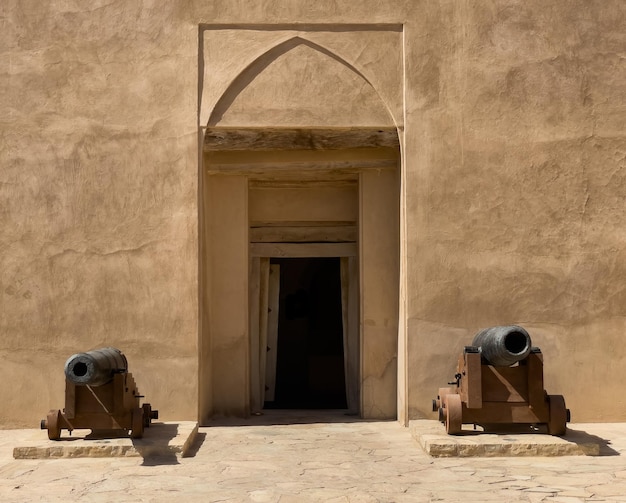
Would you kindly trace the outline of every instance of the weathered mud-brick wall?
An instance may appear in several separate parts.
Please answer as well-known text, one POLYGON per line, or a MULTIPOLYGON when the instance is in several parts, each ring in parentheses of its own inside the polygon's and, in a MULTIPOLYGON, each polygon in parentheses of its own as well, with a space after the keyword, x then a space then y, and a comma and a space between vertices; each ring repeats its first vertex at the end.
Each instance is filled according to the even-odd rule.
POLYGON ((564 394, 575 420, 624 420, 626 409, 620 377, 626 350, 622 340, 626 327, 626 203, 625 10, 622 0, 527 1, 505 0, 388 0, 293 2, 258 0, 230 2, 198 0, 128 2, 121 0, 92 2, 7 0, 0 5, 0 391, 0 425, 33 427, 49 408, 63 405, 63 362, 73 352, 103 345, 119 346, 126 353, 141 390, 166 419, 195 419, 198 407, 198 213, 199 128, 207 125, 199 119, 199 26, 210 23, 232 27, 277 24, 340 26, 393 23, 402 26, 403 106, 400 229, 400 271, 398 355, 399 418, 430 416, 430 398, 453 370, 458 353, 480 327, 515 322, 527 328, 546 356, 546 389, 564 394))
POLYGON ((409 381, 413 387, 409 414, 421 415, 435 375, 444 384, 443 368, 453 369, 456 355, 479 328, 512 322, 525 326, 545 355, 546 387, 550 393, 564 393, 575 421, 626 419, 626 405, 615 379, 626 356, 623 335, 626 324, 626 225, 624 210, 626 199, 626 150, 624 97, 626 89, 625 40, 625 8, 620 2, 500 2, 455 2, 445 23, 454 24, 454 30, 436 22, 444 17, 437 13, 407 26, 407 127, 408 327, 409 381), (416 37, 425 31, 432 37, 423 42, 416 37))
POLYGON ((177 3, 157 2, 151 6, 137 2, 38 2, 6 1, 0 7, 0 223, 0 413, 0 425, 36 427, 49 408, 63 407, 64 360, 75 352, 111 345, 123 350, 140 389, 165 418, 195 418, 197 394, 197 279, 196 196, 197 176, 196 81, 197 27, 183 21, 177 3))

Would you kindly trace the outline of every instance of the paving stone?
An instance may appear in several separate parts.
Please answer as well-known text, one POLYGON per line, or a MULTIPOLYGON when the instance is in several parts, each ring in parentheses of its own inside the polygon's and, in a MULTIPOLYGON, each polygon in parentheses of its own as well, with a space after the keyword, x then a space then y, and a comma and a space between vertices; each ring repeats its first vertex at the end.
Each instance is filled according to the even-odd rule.
MULTIPOLYGON (((358 420, 344 423, 220 426, 200 428, 192 457, 134 457, 107 458, 13 459, 13 449, 35 434, 34 430, 0 431, 0 501, 4 503, 40 501, 47 502, 84 500, 91 502, 217 502, 269 501, 279 503, 331 501, 337 503, 364 503, 373 502, 418 503, 434 501, 457 502, 554 502, 569 503, 573 501, 626 501, 626 455, 551 457, 470 457, 436 458, 427 455, 413 439, 410 431, 395 422, 371 422, 358 420)), ((618 454, 626 443, 625 425, 585 425, 585 434, 615 446, 618 454)))
POLYGON ((560 487, 583 487, 592 484, 599 479, 601 480, 596 483, 607 483, 613 478, 611 474, 595 474, 589 477, 584 477, 560 474, 561 475, 543 475, 533 478, 534 482, 547 486, 560 487))
POLYGON ((557 488, 541 486, 539 485, 540 486, 536 486, 523 489, 524 492, 537 493, 558 494, 561 490, 557 488))
POLYGON ((586 497, 582 497, 562 496, 560 495, 550 499, 551 502, 560 503, 583 503, 588 500, 587 499, 586 497))
POLYGON ((563 497, 584 498, 590 498, 594 495, 582 488, 566 488, 561 492, 560 491, 559 496, 563 497))
POLYGON ((460 490, 448 490, 446 487, 433 493, 432 501, 455 502, 488 502, 492 501, 499 502, 503 501, 502 499, 502 495, 495 492, 488 492, 484 491, 480 492, 472 492, 460 490))
POLYGON ((584 488, 589 492, 595 495, 607 497, 616 497, 618 496, 624 498, 626 501, 626 481, 615 481, 600 485, 591 485, 584 488))
POLYGON ((524 501, 526 501, 530 503, 538 503, 551 502, 553 499, 553 495, 548 495, 544 493, 528 493, 524 501))

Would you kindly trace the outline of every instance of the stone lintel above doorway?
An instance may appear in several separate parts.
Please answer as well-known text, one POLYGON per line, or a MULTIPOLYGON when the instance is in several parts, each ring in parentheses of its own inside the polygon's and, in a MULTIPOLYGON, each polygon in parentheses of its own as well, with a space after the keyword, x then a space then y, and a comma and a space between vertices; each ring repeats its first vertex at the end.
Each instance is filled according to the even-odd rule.
POLYGON ((329 150, 293 150, 271 151, 266 150, 232 151, 205 151, 205 166, 207 174, 238 175, 255 176, 262 177, 271 174, 285 174, 298 173, 302 179, 313 176, 336 173, 341 174, 357 173, 364 170, 373 169, 379 170, 397 168, 399 153, 396 149, 384 147, 377 148, 352 148, 329 150))
POLYGON ((378 127, 374 128, 362 127, 330 128, 239 128, 213 127, 206 130, 204 138, 204 151, 251 151, 300 150, 330 150, 364 148, 370 149, 379 148, 398 150, 399 146, 398 133, 395 127, 378 127))

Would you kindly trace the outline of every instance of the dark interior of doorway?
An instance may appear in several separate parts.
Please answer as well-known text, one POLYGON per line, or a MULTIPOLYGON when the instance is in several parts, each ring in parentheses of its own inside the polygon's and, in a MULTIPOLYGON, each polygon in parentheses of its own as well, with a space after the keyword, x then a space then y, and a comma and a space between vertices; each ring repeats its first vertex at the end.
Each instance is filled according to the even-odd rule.
POLYGON ((265 402, 265 408, 280 409, 342 409, 347 407, 344 368, 343 334, 340 265, 340 258, 290 258, 286 259, 271 259, 271 263, 280 264, 280 287, 275 400, 271 402, 265 402))

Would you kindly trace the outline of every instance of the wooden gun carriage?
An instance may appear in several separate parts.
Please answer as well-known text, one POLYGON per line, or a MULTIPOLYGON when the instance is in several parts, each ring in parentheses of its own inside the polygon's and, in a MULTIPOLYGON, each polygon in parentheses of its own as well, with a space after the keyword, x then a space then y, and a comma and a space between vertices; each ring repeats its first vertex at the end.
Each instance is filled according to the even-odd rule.
POLYGON ((459 358, 454 381, 450 382, 448 387, 440 388, 437 397, 433 402, 433 411, 439 411, 439 420, 444 423, 448 434, 460 434, 463 424, 480 425, 485 431, 522 430, 527 427, 529 431, 546 431, 553 435, 563 435, 566 431, 566 423, 570 421, 570 415, 562 395, 548 395, 544 389, 543 372, 543 356, 539 348, 531 346, 530 335, 520 326, 504 326, 485 329, 476 335, 471 346, 466 346, 459 358))
POLYGON ((150 404, 145 403, 140 407, 140 395, 132 375, 127 371, 128 367, 127 359, 120 350, 109 347, 73 355, 66 362, 65 367, 66 383, 64 411, 52 409, 45 419, 41 421, 41 429, 47 429, 49 440, 59 440, 62 430, 86 429, 109 432, 113 430, 130 432, 130 438, 142 438, 145 427, 149 427, 152 419, 158 419, 158 411, 152 410, 150 404))

